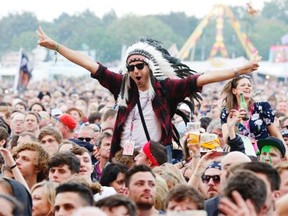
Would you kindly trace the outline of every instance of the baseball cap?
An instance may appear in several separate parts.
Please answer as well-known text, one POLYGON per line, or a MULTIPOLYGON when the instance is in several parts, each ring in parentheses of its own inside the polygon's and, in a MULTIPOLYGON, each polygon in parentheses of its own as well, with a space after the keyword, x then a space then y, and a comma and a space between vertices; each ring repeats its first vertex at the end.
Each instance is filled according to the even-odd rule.
POLYGON ((261 152, 261 151, 264 146, 269 145, 274 146, 279 149, 282 155, 282 157, 284 157, 286 153, 285 145, 284 145, 283 141, 275 137, 269 137, 267 138, 258 140, 257 145, 260 152, 261 152))
POLYGON ((59 117, 62 113, 63 114, 61 110, 58 108, 53 108, 51 111, 51 116, 55 117, 59 117))
POLYGON ((57 117, 55 117, 55 118, 66 126, 72 130, 74 130, 76 127, 76 123, 77 125, 76 120, 70 115, 65 113, 57 117))

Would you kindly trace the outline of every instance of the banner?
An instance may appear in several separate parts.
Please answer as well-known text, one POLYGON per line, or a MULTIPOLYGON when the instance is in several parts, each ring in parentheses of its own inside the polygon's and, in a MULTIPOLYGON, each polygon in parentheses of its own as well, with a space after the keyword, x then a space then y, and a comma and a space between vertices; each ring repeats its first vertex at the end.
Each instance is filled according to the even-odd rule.
POLYGON ((29 82, 32 76, 32 70, 31 65, 29 61, 28 55, 21 49, 20 48, 19 55, 19 65, 18 74, 17 72, 15 77, 14 84, 14 91, 16 91, 20 93, 23 93, 26 89, 29 82))

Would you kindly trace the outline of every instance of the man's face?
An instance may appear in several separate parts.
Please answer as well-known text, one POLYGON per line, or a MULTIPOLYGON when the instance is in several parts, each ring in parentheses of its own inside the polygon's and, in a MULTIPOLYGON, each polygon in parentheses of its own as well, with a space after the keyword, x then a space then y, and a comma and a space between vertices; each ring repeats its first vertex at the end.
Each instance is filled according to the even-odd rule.
POLYGON ((139 153, 135 158, 135 162, 137 162, 134 164, 138 165, 143 164, 149 166, 149 160, 147 156, 145 154, 142 149, 141 149, 139 153))
POLYGON ((264 174, 260 173, 255 173, 255 175, 259 178, 263 180, 266 186, 266 188, 267 194, 265 203, 268 208, 268 210, 272 208, 273 208, 273 202, 275 201, 274 194, 274 193, 271 188, 271 185, 268 179, 264 174))
POLYGON ((129 66, 133 67, 134 65, 134 70, 129 71, 129 73, 132 79, 136 84, 139 90, 140 89, 142 91, 148 90, 149 86, 149 77, 150 71, 149 67, 145 62, 141 61, 130 62, 129 66))
POLYGON ((281 195, 288 194, 288 170, 283 170, 280 175, 281 181, 280 187, 281 195))
POLYGON ((96 144, 96 140, 95 139, 96 135, 92 128, 88 127, 84 127, 86 128, 81 128, 79 131, 78 135, 78 139, 82 140, 83 141, 88 142, 92 144, 96 144))
POLYGON ((25 118, 24 122, 25 130, 29 132, 33 132, 39 129, 39 122, 38 124, 37 119, 35 115, 29 114, 25 117, 25 118))
POLYGON ((220 177, 221 171, 218 169, 212 168, 208 168, 205 172, 203 178, 202 177, 203 186, 206 198, 211 198, 217 196, 220 192, 220 177), (218 180, 219 178, 219 182, 218 180))
POLYGON ((281 162, 281 160, 282 156, 280 150, 274 146, 269 145, 265 145, 261 150, 260 159, 261 162, 267 163, 273 166, 275 166, 281 162))
POLYGON ((244 154, 240 152, 234 151, 235 152, 231 152, 224 156, 221 162, 221 187, 225 184, 226 180, 227 170, 228 170, 230 166, 243 163, 250 162, 251 162, 250 158, 244 154))
POLYGON ((168 203, 167 209, 168 213, 170 211, 183 211, 194 210, 198 210, 197 207, 197 206, 194 201, 188 198, 187 198, 183 200, 178 202, 174 200, 170 200, 168 203))
POLYGON ((153 207, 156 197, 156 181, 154 176, 149 172, 137 172, 131 177, 130 182, 128 186, 128 197, 135 202, 138 208, 145 209, 150 209, 153 207))
POLYGON ((76 210, 82 207, 85 207, 81 198, 79 195, 73 192, 64 192, 56 195, 54 207, 55 212, 55 216, 69 216, 73 214, 76 210))
POLYGON ((71 178, 73 174, 72 173, 68 166, 68 165, 65 164, 57 167, 51 167, 49 170, 49 181, 55 182, 60 184, 63 183, 71 178))
POLYGON ((76 155, 78 159, 79 158, 81 166, 80 165, 80 170, 79 175, 86 176, 90 178, 92 171, 93 173, 93 168, 92 164, 91 157, 87 152, 85 152, 81 155, 76 155))
POLYGON ((15 113, 12 118, 11 125, 11 129, 14 135, 15 134, 19 134, 23 132, 25 128, 24 123, 24 121, 25 115, 21 113, 15 113))
POLYGON ((112 137, 104 137, 102 140, 101 145, 99 149, 100 157, 107 158, 109 158, 111 145, 112 137))
POLYGON ((53 136, 49 135, 45 135, 40 141, 41 145, 44 149, 47 152, 51 155, 52 155, 56 152, 57 152, 59 147, 59 143, 57 141, 53 136))
POLYGON ((28 150, 24 150, 20 152, 19 152, 16 157, 16 164, 24 178, 29 176, 37 174, 38 172, 34 164, 35 161, 37 161, 38 155, 39 154, 35 151, 28 150))

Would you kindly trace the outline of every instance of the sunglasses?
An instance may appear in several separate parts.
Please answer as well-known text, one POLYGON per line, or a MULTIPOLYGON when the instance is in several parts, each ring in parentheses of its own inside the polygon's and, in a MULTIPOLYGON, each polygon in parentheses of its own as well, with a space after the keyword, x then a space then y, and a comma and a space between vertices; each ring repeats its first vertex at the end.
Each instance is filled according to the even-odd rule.
POLYGON ((220 175, 203 175, 201 178, 203 183, 209 184, 208 183, 212 177, 213 182, 216 183, 220 183, 220 175))
POLYGON ((89 142, 93 139, 89 137, 78 137, 78 139, 82 141, 89 142))
POLYGON ((130 72, 134 71, 135 67, 139 70, 142 70, 146 64, 147 63, 139 63, 135 65, 128 65, 127 68, 128 72, 130 72))

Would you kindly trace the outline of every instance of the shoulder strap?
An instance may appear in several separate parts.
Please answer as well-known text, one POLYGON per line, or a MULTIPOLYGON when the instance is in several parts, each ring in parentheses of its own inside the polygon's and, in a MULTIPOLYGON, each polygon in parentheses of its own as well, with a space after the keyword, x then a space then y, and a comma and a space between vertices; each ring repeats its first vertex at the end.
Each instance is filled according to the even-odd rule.
POLYGON ((138 110, 140 115, 141 120, 145 133, 147 140, 148 141, 150 141, 150 138, 147 128, 144 118, 141 106, 139 99, 137 101, 138 110))

